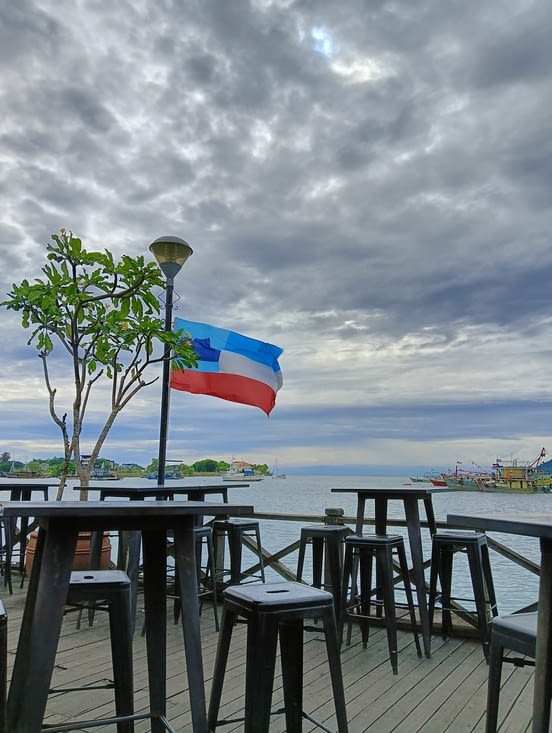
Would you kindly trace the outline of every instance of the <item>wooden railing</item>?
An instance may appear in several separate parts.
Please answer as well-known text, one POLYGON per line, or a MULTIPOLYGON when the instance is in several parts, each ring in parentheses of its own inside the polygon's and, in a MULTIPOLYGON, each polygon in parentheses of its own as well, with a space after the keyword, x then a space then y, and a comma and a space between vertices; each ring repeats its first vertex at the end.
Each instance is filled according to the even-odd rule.
MULTIPOLYGON (((265 512, 255 512, 253 516, 257 519, 279 522, 295 522, 303 524, 320 524, 324 523, 339 524, 344 524, 354 527, 356 523, 356 517, 345 515, 342 509, 327 509, 325 515, 312 515, 265 512)), ((269 567, 284 579, 293 581, 297 579, 295 570, 284 563, 285 558, 298 550, 300 533, 298 530, 296 540, 281 549, 271 552, 263 546, 262 553, 265 569, 269 567)), ((540 572, 540 565, 520 554, 514 550, 488 536, 488 544, 490 549, 531 574, 538 576, 540 572)), ((459 615, 470 625, 474 625, 473 614, 463 614, 466 610, 460 604, 455 604, 459 615)), ((406 520, 388 518, 388 528, 407 528, 406 520)), ((517 609, 520 613, 536 609, 536 603, 517 609)), ((248 573, 258 573, 260 565, 257 563, 244 571, 248 573)), ((437 529, 452 529, 447 523, 436 521, 437 529)), ((375 523, 374 519, 366 518, 363 524, 368 527, 373 527, 375 523)), ((246 537, 243 544, 254 550, 254 544, 252 540, 246 537)), ((429 530, 427 521, 421 520, 421 527, 429 530)), ((427 568, 431 564, 428 558, 423 565, 427 568)))

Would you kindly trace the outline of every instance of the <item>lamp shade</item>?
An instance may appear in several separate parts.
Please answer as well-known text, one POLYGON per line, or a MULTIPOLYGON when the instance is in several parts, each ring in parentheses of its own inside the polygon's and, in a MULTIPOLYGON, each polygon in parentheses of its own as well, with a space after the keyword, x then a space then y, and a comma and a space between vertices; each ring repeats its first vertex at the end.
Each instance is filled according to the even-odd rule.
POLYGON ((173 279, 180 270, 193 251, 189 244, 180 238, 172 236, 164 236, 157 239, 151 244, 149 248, 167 279, 173 279))

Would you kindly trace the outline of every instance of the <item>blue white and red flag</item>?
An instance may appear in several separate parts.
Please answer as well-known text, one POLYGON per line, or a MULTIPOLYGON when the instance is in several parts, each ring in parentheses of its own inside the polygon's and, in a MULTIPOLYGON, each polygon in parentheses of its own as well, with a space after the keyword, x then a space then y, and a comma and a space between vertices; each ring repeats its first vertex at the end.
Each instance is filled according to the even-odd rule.
POLYGON ((238 333, 203 323, 189 321, 177 318, 175 322, 174 330, 190 340, 199 358, 197 368, 181 368, 174 361, 171 376, 171 388, 193 393, 210 395, 231 401, 258 407, 269 415, 275 404, 276 394, 282 385, 283 381, 278 359, 283 352, 280 347, 248 337, 238 333))

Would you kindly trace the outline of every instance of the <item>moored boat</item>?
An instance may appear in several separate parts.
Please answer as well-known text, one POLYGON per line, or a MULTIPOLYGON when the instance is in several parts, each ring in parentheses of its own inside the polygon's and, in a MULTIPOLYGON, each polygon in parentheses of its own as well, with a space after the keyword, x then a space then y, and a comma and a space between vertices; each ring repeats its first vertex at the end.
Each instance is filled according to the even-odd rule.
POLYGON ((429 478, 430 483, 434 486, 441 487, 445 487, 448 485, 447 484, 446 480, 441 477, 433 477, 433 476, 429 478))
POLYGON ((256 481, 264 480, 264 475, 256 470, 249 464, 243 461, 239 461, 234 459, 231 464, 228 470, 220 473, 220 475, 223 481, 245 481, 249 482, 256 481))
POLYGON ((506 463, 498 458, 493 465, 491 471, 486 471, 476 464, 478 471, 468 471, 458 468, 459 462, 454 472, 443 472, 441 476, 449 487, 459 490, 504 493, 532 493, 539 492, 552 493, 552 467, 542 465, 541 461, 547 453, 543 447, 538 457, 531 461, 520 462, 517 458, 506 463))

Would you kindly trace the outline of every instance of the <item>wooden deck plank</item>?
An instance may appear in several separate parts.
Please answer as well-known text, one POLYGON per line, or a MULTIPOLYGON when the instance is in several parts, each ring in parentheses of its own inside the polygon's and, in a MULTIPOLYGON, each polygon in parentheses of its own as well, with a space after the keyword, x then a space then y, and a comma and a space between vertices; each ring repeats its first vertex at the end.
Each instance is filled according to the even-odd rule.
MULTIPOLYGON (((432 658, 418 658, 411 632, 399 630, 399 675, 392 674, 384 628, 371 630, 367 649, 363 650, 358 629, 354 625, 351 645, 342 647, 342 665, 350 733, 484 733, 487 669, 478 640, 453 637, 445 641, 436 635, 432 640, 432 658)), ((99 612, 91 628, 83 617, 81 629, 76 629, 76 617, 72 614, 65 618, 56 661, 53 684, 77 686, 112 677, 107 614, 99 612)), ((306 711, 333 731, 336 727, 323 631, 305 631, 304 656, 304 698, 306 711)), ((188 700, 181 626, 173 623, 172 606, 169 602, 167 622, 167 715, 175 730, 192 731, 188 700)), ((519 669, 505 665, 499 719, 501 723, 500 733, 522 733, 530 730, 533 668, 527 667, 519 669)), ((50 723, 113 714, 113 695, 111 690, 88 690, 49 697, 46 722, 50 723)), ((221 718, 238 718, 243 716, 246 626, 238 623, 233 634, 220 714, 221 718)), ((142 616, 140 603, 134 642, 135 706, 136 712, 147 712, 148 692, 145 640, 141 635, 142 616)), ((210 606, 206 603, 201 619, 201 628, 207 700, 209 695, 218 639, 210 606)), ((8 614, 8 676, 14 659, 25 591, 14 587, 14 595, 2 595, 8 614)), ((272 709, 282 706, 281 669, 277 662, 272 709)), ((285 717, 279 713, 271 718, 271 733, 285 733, 285 717)), ((226 733, 243 731, 243 723, 237 722, 219 728, 226 733)), ((136 733, 147 733, 150 729, 149 720, 136 723, 136 733)), ((88 729, 101 733, 113 733, 114 725, 88 729)), ((307 732, 319 730, 306 719, 302 730, 307 732)))

